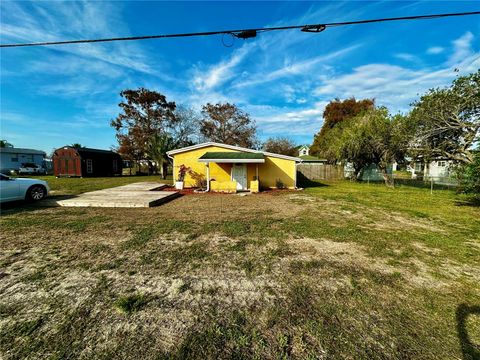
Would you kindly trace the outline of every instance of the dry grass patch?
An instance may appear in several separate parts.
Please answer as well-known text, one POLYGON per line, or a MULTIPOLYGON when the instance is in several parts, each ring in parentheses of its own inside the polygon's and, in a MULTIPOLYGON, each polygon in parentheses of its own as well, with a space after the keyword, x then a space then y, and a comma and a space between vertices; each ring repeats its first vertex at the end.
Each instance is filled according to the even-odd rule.
POLYGON ((467 333, 474 342, 478 339, 475 314, 466 316, 464 332, 458 330, 458 317, 480 303, 480 249, 478 209, 463 207, 456 212, 453 195, 428 198, 416 189, 387 192, 381 186, 340 183, 296 193, 281 192, 244 196, 198 194, 185 196, 157 208, 145 209, 117 209, 13 208, 2 213, 0 239, 0 356, 5 359, 24 358, 195 358, 210 359, 235 358, 290 359, 325 358, 412 358, 425 359, 469 357, 473 352, 460 333, 467 333))

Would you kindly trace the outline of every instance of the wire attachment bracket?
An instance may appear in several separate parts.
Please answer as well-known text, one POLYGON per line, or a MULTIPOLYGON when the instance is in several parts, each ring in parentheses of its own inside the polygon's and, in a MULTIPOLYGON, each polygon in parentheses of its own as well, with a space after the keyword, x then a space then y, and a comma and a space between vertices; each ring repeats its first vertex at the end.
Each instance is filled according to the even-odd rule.
POLYGON ((317 33, 324 31, 327 28, 325 27, 327 26, 323 25, 318 24, 320 25, 314 25, 304 26, 301 30, 302 32, 317 33))

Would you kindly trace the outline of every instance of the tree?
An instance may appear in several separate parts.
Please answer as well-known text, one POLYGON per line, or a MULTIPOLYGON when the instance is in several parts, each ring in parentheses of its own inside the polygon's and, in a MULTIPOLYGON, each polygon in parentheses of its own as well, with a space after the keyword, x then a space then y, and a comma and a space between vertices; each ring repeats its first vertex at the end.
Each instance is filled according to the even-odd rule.
POLYGON ((72 147, 76 149, 80 149, 85 147, 83 146, 79 143, 74 143, 70 145, 72 147))
POLYGON ((155 136, 165 133, 168 127, 173 125, 176 121, 174 113, 176 106, 174 102, 168 102, 165 96, 157 92, 142 88, 135 90, 125 90, 120 93, 124 100, 118 105, 122 108, 122 112, 115 119, 111 121, 111 125, 117 132, 116 136, 119 143, 119 152, 127 159, 138 161, 146 158, 148 149, 155 136))
POLYGON ((343 129, 338 144, 337 153, 337 157, 353 164, 355 173, 354 177, 357 178, 361 170, 366 166, 370 164, 377 165, 383 176, 386 186, 393 186, 393 181, 387 172, 388 166, 394 162, 403 160, 410 141, 409 132, 410 134, 409 124, 402 115, 390 116, 386 108, 380 107, 381 108, 372 109, 349 120, 347 126, 343 129))
POLYGON ((13 148, 14 146, 6 140, 0 140, 0 148, 13 148))
POLYGON ((332 130, 340 125, 345 121, 374 108, 374 99, 369 99, 357 100, 353 97, 342 101, 338 98, 330 102, 326 107, 323 113, 324 123, 319 133, 315 135, 313 143, 310 149, 310 153, 326 158, 331 162, 334 162, 334 156, 330 148, 332 141, 335 141, 336 137, 331 134, 332 130))
POLYGON ((242 111, 234 104, 224 103, 212 104, 208 103, 202 107, 202 113, 203 117, 201 121, 200 130, 201 134, 208 140, 233 145, 247 147, 253 147, 256 143, 256 127, 254 121, 251 120, 248 114, 242 111))
POLYGON ((168 130, 172 137, 175 141, 177 147, 184 147, 188 146, 193 145, 200 142, 201 135, 200 132, 200 122, 201 120, 200 115, 198 112, 191 108, 183 106, 178 106, 175 111, 174 116, 175 114, 176 121, 172 123, 168 130))
POLYGON ((289 139, 285 137, 277 137, 275 138, 269 138, 263 145, 263 150, 269 152, 291 156, 297 156, 297 149, 295 143, 289 139))
POLYGON ((450 87, 431 89, 417 101, 413 104, 414 108, 409 116, 416 125, 415 136, 411 145, 411 153, 414 157, 423 159, 424 163, 429 163, 432 159, 439 158, 451 160, 459 164, 471 164, 474 160, 474 154, 473 145, 480 140, 480 71, 466 76, 458 77, 450 87))
POLYGON ((459 188, 462 192, 467 193, 472 193, 480 196, 480 151, 478 150, 473 152, 473 160, 471 163, 465 164, 460 165, 457 169, 457 174, 459 182, 459 188))
POLYGON ((163 133, 154 135, 149 144, 147 150, 147 154, 151 159, 156 161, 158 165, 162 178, 165 179, 167 174, 168 160, 167 156, 167 152, 173 149, 177 146, 173 138, 167 133, 163 133))

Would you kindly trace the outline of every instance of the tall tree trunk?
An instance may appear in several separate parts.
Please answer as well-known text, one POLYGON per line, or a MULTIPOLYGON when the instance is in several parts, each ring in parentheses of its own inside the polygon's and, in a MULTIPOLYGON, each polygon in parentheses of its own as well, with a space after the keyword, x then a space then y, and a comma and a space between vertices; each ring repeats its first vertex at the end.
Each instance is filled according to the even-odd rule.
POLYGON ((166 175, 165 174, 165 170, 163 161, 160 161, 158 162, 159 166, 160 174, 162 179, 165 179, 166 175))
POLYGON ((427 182, 429 175, 429 167, 430 161, 427 157, 426 160, 424 157, 423 161, 424 165, 423 172, 423 181, 426 182, 427 182))
POLYGON ((168 166, 169 165, 165 162, 162 162, 162 166, 161 164, 162 170, 162 178, 165 180, 167 176, 168 166))
POLYGON ((389 187, 394 187, 393 177, 393 173, 392 176, 389 175, 387 169, 388 165, 386 164, 378 164, 378 167, 381 172, 383 178, 386 186, 389 187))

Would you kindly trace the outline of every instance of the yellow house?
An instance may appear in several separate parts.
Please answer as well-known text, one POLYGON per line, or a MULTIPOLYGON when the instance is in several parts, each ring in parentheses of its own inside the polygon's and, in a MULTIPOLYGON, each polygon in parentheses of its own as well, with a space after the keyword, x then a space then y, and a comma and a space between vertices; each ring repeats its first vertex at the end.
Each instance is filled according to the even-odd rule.
POLYGON ((257 192, 262 188, 296 188, 296 162, 302 162, 299 158, 213 142, 208 142, 170 151, 166 154, 173 160, 173 171, 174 181, 177 181, 179 169, 183 165, 191 170, 186 175, 184 181, 184 187, 196 187, 198 177, 206 180, 207 191, 235 192, 240 191, 248 191, 257 192))

